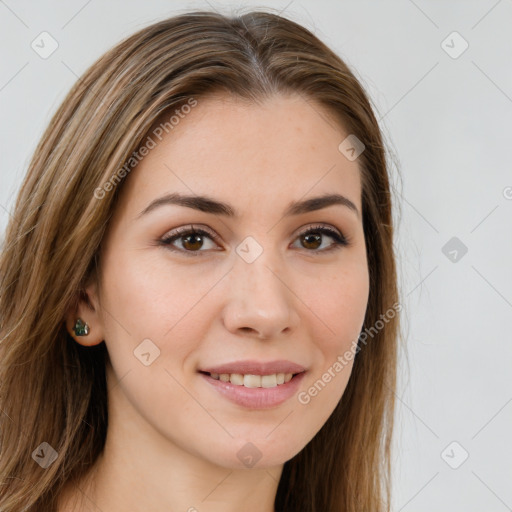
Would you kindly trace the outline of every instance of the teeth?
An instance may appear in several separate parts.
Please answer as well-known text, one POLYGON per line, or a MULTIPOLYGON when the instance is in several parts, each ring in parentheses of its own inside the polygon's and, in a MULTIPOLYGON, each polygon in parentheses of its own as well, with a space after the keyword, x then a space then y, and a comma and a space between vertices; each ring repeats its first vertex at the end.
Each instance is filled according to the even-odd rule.
POLYGON ((210 373, 212 378, 225 382, 229 382, 236 385, 242 385, 249 388, 256 388, 258 387, 269 388, 289 382, 294 374, 290 373, 281 373, 261 376, 248 374, 244 375, 240 374, 224 374, 210 373))
POLYGON ((244 385, 244 376, 240 374, 233 374, 229 375, 229 381, 234 384, 239 385, 244 385))

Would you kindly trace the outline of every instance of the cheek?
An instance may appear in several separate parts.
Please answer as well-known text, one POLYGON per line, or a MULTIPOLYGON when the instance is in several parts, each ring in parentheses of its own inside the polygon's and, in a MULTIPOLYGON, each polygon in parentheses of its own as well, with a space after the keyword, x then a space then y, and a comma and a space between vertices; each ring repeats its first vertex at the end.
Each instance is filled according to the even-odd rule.
POLYGON ((315 330, 312 334, 312 338, 315 342, 318 357, 315 371, 305 385, 303 394, 297 400, 312 413, 318 426, 325 422, 343 395, 352 372, 358 339, 362 329, 368 301, 369 287, 369 276, 365 265, 355 264, 332 276, 330 283, 324 290, 311 295, 308 303, 318 318, 310 321, 310 325, 315 325, 315 330))
POLYGON ((354 265, 349 268, 332 274, 326 284, 322 287, 318 287, 313 278, 309 283, 309 290, 301 292, 308 298, 307 305, 316 314, 317 320, 313 325, 318 326, 316 339, 323 340, 323 347, 325 354, 332 357, 333 353, 348 347, 353 341, 357 342, 363 324, 368 302, 369 290, 369 277, 367 269, 364 265, 354 265))
POLYGON ((168 433, 173 430, 174 411, 179 410, 192 419, 200 417, 200 410, 183 387, 182 368, 190 353, 198 348, 194 340, 203 340, 201 315, 204 319, 204 305, 200 300, 212 285, 198 278, 199 288, 190 286, 190 281, 184 273, 170 271, 149 261, 127 256, 115 260, 117 264, 104 265, 104 281, 102 301, 105 338, 113 371, 112 382, 119 382, 120 386, 110 385, 118 392, 115 400, 131 407, 151 425, 162 428, 168 433))
POLYGON ((109 318, 108 314, 103 318, 110 326, 116 320, 124 326, 126 330, 138 336, 147 336, 151 334, 159 339, 165 338, 204 295, 208 289, 208 280, 198 280, 191 282, 186 277, 176 266, 168 265, 163 265, 155 258, 142 258, 135 253, 127 253, 105 267, 104 305, 106 311, 117 314, 115 319, 109 318))
POLYGON ((104 266, 104 290, 102 300, 105 341, 117 374, 122 375, 131 368, 141 365, 134 356, 134 352, 147 346, 157 354, 154 365, 164 367, 173 372, 181 369, 190 354, 198 349, 201 340, 206 337, 209 324, 205 319, 211 317, 213 305, 207 298, 208 293, 220 279, 221 274, 210 275, 206 272, 197 277, 192 270, 181 269, 161 257, 137 258, 137 253, 128 253, 112 259, 104 266))
POLYGON ((344 346, 353 341, 357 341, 364 322, 368 301, 368 286, 365 279, 346 281, 346 286, 339 288, 330 299, 339 306, 332 311, 332 320, 334 323, 334 330, 341 335, 340 340, 344 346))
POLYGON ((317 365, 297 397, 298 407, 303 409, 303 413, 308 425, 307 431, 316 432, 324 425, 338 404, 344 393, 350 378, 354 363, 354 358, 358 356, 355 351, 364 320, 367 305, 368 293, 368 281, 364 271, 361 274, 340 280, 322 295, 317 296, 318 308, 322 322, 317 321, 315 325, 319 326, 313 336, 316 341, 317 357, 317 365))

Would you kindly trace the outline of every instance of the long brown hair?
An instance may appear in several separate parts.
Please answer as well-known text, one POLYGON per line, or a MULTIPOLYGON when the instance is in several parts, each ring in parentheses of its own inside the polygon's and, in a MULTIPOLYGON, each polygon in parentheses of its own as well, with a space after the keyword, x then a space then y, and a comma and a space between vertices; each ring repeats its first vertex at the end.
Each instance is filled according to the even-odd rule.
POLYGON ((103 449, 108 425, 105 368, 108 356, 104 342, 88 349, 73 341, 64 325, 65 312, 80 297, 86 285, 98 278, 99 248, 122 186, 107 187, 144 140, 159 116, 186 104, 189 99, 224 91, 255 103, 277 93, 294 92, 323 106, 344 129, 364 143, 365 149, 358 159, 361 174, 363 219, 371 287, 363 331, 372 337, 361 337, 350 380, 340 402, 321 430, 295 457, 285 463, 275 501, 276 511, 341 512, 389 512, 392 439, 399 332, 399 314, 383 316, 399 303, 393 240, 392 206, 387 158, 381 132, 366 93, 345 62, 302 25, 271 12, 249 12, 231 17, 211 12, 192 11, 152 24, 119 43, 91 66, 72 88, 46 129, 31 161, 8 226, 0 263, 0 477, 0 508, 2 512, 27 511, 53 511, 64 485, 85 475, 103 449), (57 459, 45 469, 35 462, 34 451, 45 442, 57 452, 57 459))

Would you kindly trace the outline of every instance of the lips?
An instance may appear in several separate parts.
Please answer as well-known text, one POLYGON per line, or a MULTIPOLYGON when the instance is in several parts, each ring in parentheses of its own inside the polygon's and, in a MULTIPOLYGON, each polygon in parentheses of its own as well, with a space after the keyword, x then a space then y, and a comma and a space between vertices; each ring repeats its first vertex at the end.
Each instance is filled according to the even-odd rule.
POLYGON ((288 373, 295 374, 305 372, 306 368, 296 363, 285 360, 280 360, 264 362, 261 362, 253 360, 246 360, 242 361, 239 361, 201 368, 199 371, 202 373, 231 374, 254 375, 269 375, 281 373, 287 374, 288 373))
POLYGON ((296 394, 307 372, 304 371, 291 378, 288 382, 278 385, 270 387, 247 387, 244 385, 237 385, 233 383, 217 380, 206 373, 201 372, 201 379, 214 391, 238 406, 248 409, 261 410, 277 407, 289 400, 296 394))

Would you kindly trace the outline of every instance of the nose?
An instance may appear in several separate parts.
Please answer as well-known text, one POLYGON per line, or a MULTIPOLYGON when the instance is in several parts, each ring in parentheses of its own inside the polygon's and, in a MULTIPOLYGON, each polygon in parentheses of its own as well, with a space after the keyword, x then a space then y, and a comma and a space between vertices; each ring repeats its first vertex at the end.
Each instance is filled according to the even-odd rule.
POLYGON ((286 279, 285 272, 274 264, 270 266, 270 258, 266 257, 265 251, 254 262, 248 263, 241 258, 237 258, 226 282, 228 299, 223 310, 223 319, 225 327, 231 332, 237 335, 250 333, 252 336, 263 339, 274 339, 284 334, 292 332, 298 326, 300 319, 296 307, 299 300, 292 290, 293 283, 289 283, 290 278, 286 279))

